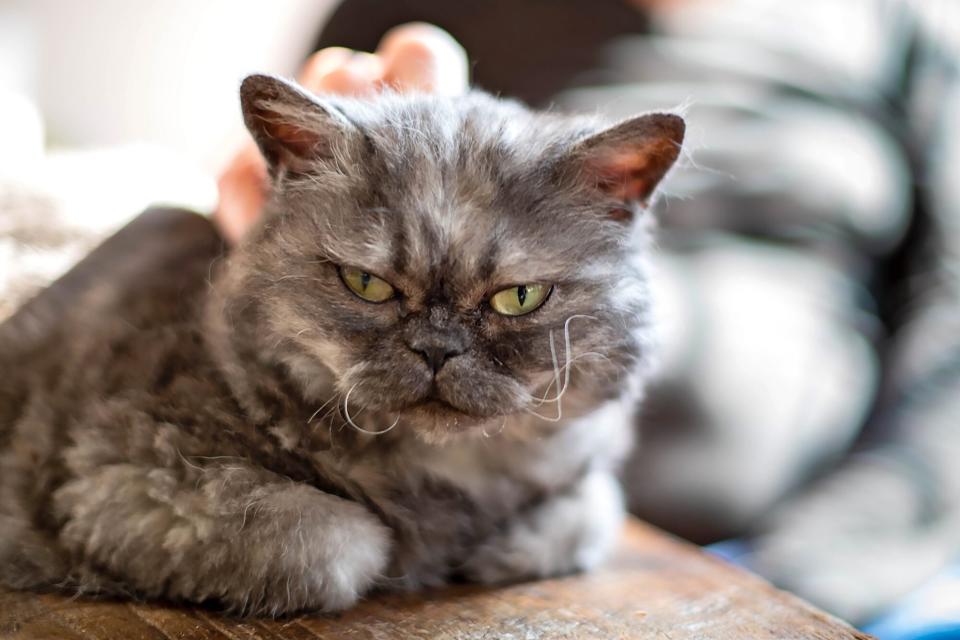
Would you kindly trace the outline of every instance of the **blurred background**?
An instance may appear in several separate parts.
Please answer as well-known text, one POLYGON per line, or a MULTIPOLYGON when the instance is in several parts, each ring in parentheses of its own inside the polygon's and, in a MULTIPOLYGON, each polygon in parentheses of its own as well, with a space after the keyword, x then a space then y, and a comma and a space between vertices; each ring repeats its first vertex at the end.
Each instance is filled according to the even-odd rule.
POLYGON ((292 74, 308 52, 326 17, 335 8, 335 1, 283 0, 276 2, 213 2, 96 0, 78 3, 55 0, 0 0, 0 292, 0 317, 8 316, 23 298, 68 268, 106 235, 152 203, 177 204, 208 212, 216 202, 215 177, 245 137, 236 94, 242 77, 254 70, 292 74))
POLYGON ((236 92, 241 77, 256 70, 292 75, 311 50, 336 45, 371 51, 388 28, 419 19, 448 30, 468 50, 475 85, 540 106, 624 116, 648 109, 680 110, 690 123, 685 155, 666 183, 655 213, 662 225, 655 271, 663 365, 636 423, 640 446, 623 474, 633 512, 753 570, 886 638, 960 637, 960 509, 960 14, 958 0, 515 0, 293 0, 250 2, 0 0, 0 319, 148 204, 171 203, 209 212, 216 203, 215 178, 244 139, 236 92))

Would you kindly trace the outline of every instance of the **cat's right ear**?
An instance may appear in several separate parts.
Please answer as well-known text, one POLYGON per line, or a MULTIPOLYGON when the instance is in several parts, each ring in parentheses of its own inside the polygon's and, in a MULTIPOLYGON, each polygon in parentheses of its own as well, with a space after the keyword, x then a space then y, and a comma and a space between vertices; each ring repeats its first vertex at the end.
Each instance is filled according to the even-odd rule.
POLYGON ((257 74, 246 77, 242 83, 240 92, 244 121, 268 164, 271 175, 275 177, 283 171, 298 173, 306 172, 312 164, 333 157, 337 142, 356 132, 356 127, 340 112, 294 84, 277 77, 257 74))

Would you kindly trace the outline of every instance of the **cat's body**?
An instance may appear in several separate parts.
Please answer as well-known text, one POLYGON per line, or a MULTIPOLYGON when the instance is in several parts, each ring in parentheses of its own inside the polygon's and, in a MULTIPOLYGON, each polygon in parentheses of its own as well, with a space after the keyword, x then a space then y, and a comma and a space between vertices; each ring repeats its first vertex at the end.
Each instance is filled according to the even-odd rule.
POLYGON ((245 83, 245 115, 271 166, 275 194, 264 223, 239 249, 223 259, 211 229, 197 231, 188 248, 157 260, 127 258, 125 276, 78 279, 67 292, 47 292, 0 329, 0 582, 23 588, 57 587, 221 603, 237 611, 277 614, 304 609, 340 610, 371 589, 441 584, 453 577, 493 582, 570 572, 597 564, 616 538, 622 508, 613 472, 627 448, 630 417, 648 355, 647 299, 642 254, 645 234, 633 223, 634 199, 645 199, 675 158, 683 124, 672 115, 640 129, 647 152, 629 180, 608 180, 608 165, 585 181, 578 167, 596 146, 624 145, 616 127, 591 138, 597 123, 536 114, 480 95, 455 100, 386 98, 376 108, 353 103, 321 106, 277 80, 261 77, 245 83), (514 316, 496 315, 487 302, 493 291, 526 282, 547 282, 553 289, 541 308, 514 316), (376 305, 347 290, 343 267, 357 266, 390 280, 397 293, 376 305))

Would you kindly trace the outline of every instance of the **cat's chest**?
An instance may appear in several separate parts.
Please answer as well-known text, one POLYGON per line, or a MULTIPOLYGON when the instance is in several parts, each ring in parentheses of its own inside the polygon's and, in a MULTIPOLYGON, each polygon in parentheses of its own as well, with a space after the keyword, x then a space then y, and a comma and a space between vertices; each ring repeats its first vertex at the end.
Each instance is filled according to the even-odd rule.
POLYGON ((441 485, 475 503, 483 510, 508 512, 544 496, 565 491, 591 468, 611 466, 628 451, 630 440, 630 415, 622 402, 610 402, 586 415, 546 430, 528 422, 509 424, 499 435, 473 439, 442 447, 423 447, 410 453, 409 473, 414 474, 427 483, 441 485))
POLYGON ((479 438, 441 447, 412 447, 399 455, 397 475, 379 476, 387 482, 377 500, 382 516, 394 532, 396 544, 391 572, 419 584, 431 584, 439 576, 446 576, 495 536, 509 529, 529 511, 546 505, 558 496, 576 490, 580 481, 591 469, 611 465, 626 448, 629 429, 629 414, 615 407, 604 407, 576 421, 559 425, 549 432, 541 432, 539 437, 510 437, 509 428, 524 425, 507 425, 503 437, 479 438))

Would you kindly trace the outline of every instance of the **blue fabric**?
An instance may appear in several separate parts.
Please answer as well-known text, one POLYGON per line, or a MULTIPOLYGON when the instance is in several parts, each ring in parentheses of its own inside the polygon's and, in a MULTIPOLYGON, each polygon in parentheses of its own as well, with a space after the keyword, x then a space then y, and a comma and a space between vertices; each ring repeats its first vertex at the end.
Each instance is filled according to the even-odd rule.
MULTIPOLYGON (((863 631, 875 636, 880 640, 960 640, 960 561, 942 572, 912 593, 879 618, 863 627, 863 631)), ((750 551, 749 543, 740 539, 733 539, 706 546, 705 550, 736 565, 745 566, 744 562, 750 551)))
POLYGON ((935 640, 960 639, 960 562, 945 570, 912 593, 891 610, 872 623, 865 626, 864 631, 872 634, 881 640, 935 640))
POLYGON ((748 542, 743 539, 729 539, 709 545, 704 547, 704 550, 731 563, 747 568, 740 560, 750 552, 750 546, 748 542))

